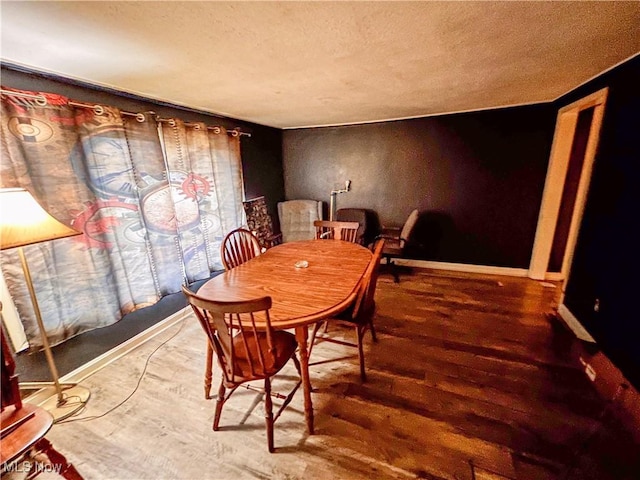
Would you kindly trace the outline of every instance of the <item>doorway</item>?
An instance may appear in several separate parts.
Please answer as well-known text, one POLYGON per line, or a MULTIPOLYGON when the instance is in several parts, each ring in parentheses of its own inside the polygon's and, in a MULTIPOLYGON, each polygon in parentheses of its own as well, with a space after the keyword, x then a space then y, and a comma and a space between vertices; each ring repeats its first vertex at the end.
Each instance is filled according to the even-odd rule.
POLYGON ((594 159, 598 144, 608 89, 604 88, 559 110, 555 130, 531 260, 528 274, 529 278, 540 280, 567 280, 588 191, 594 159))

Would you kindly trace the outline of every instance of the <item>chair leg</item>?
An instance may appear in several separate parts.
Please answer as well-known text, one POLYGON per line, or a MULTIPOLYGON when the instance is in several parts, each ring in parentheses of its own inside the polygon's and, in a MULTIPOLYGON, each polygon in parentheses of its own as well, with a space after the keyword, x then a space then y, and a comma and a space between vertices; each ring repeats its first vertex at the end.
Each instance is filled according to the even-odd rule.
POLYGON ((300 363, 295 352, 294 352, 291 357, 294 363, 294 364, 299 376, 301 377, 301 368, 300 363))
POLYGON ((366 381, 365 364, 364 358, 363 339, 365 328, 358 325, 356 327, 357 340, 358 352, 360 368, 360 373, 361 379, 364 383, 366 381))
POLYGON ((71 465, 61 453, 54 449, 52 445, 46 438, 42 438, 34 445, 34 449, 43 453, 47 460, 45 463, 52 465, 55 471, 59 472, 59 475, 68 480, 83 480, 83 478, 72 464, 71 465))
POLYGON ((219 423, 222 410, 225 399, 225 395, 226 389, 222 380, 219 388, 218 397, 216 401, 215 413, 214 418, 213 426, 213 430, 216 431, 219 429, 219 423))
POLYGON ((274 453, 274 422, 272 410, 271 389, 270 380, 267 376, 265 379, 264 389, 265 395, 265 419, 267 432, 268 450, 270 453, 274 453))
POLYGON ((373 321, 373 319, 372 317, 369 321, 368 325, 371 332, 372 338, 373 341, 377 343, 377 337, 373 321))
POLYGON ((387 260, 386 261, 385 265, 388 272, 392 275, 394 279, 394 283, 399 283, 399 273, 396 265, 391 256, 386 256, 386 255, 383 257, 387 260))
POLYGON ((204 385, 204 389, 205 399, 209 400, 212 398, 211 394, 212 378, 213 350, 209 342, 207 340, 207 351, 205 372, 204 385))
POLYGON ((394 279, 394 283, 399 283, 399 273, 397 267, 397 265, 392 261, 390 257, 387 257, 387 264, 392 275, 394 279))
POLYGON ((315 341, 316 336, 318 331, 321 326, 321 322, 318 322, 314 324, 314 325, 310 340, 309 341, 309 345, 308 350, 307 357, 310 357, 315 341))

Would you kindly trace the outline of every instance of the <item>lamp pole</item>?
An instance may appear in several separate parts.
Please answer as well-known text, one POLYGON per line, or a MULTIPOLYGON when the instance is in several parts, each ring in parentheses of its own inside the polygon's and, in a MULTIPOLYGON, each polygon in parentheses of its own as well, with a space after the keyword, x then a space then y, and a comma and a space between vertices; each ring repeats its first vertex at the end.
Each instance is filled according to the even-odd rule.
POLYGON ((330 201, 329 218, 330 222, 334 220, 336 209, 336 198, 338 194, 346 193, 350 191, 351 184, 351 180, 347 180, 345 183, 345 189, 340 189, 332 190, 330 194, 330 201))
POLYGON ((90 390, 74 383, 60 383, 59 373, 55 364, 33 283, 29 266, 23 248, 24 246, 82 234, 81 233, 61 223, 45 211, 27 190, 19 188, 2 188, 0 192, 2 203, 2 215, 0 219, 0 250, 17 248, 22 268, 41 338, 46 359, 52 378, 52 382, 20 382, 19 387, 30 389, 55 386, 55 395, 51 395, 50 391, 43 390, 43 394, 47 396, 41 406, 52 414, 54 421, 59 421, 73 415, 84 407, 90 395, 90 390))
POLYGON ((40 333, 47 362, 52 375, 54 385, 56 389, 56 393, 58 401, 58 405, 62 405, 64 402, 62 388, 59 382, 59 374, 53 358, 45 327, 42 318, 41 313, 33 285, 29 267, 22 247, 18 247, 18 252, 32 303, 32 305, 40 333))

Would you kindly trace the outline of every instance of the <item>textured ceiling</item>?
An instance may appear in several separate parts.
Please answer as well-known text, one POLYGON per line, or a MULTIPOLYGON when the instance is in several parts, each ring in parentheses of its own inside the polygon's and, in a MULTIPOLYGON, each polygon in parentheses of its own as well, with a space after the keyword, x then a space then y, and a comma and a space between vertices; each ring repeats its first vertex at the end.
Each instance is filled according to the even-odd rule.
POLYGON ((640 52, 640 2, 107 2, 15 2, 1 1, 2 32, 1 58, 8 62, 218 114, 281 128, 357 123, 499 107, 552 100, 603 71, 640 52))

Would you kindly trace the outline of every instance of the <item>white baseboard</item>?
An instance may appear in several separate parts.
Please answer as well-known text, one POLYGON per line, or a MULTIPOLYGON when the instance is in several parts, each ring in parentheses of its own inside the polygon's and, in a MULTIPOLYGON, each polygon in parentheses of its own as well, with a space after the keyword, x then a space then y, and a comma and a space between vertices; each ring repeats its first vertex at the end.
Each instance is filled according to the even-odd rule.
POLYGON ((507 267, 490 266, 466 264, 431 261, 404 259, 397 259, 393 261, 399 265, 420 268, 425 268, 441 270, 459 271, 460 272, 510 276, 519 277, 526 277, 528 273, 527 269, 507 267))
MULTIPOLYGON (((175 325, 192 312, 191 307, 188 306, 173 314, 128 340, 70 372, 60 378, 60 383, 79 383, 91 375, 122 357, 143 344, 149 340, 175 325)), ((25 401, 30 403, 39 404, 43 402, 53 394, 55 393, 54 387, 50 386, 42 389, 28 396, 25 401)))
POLYGON ((564 275, 560 272, 547 272, 545 275, 545 280, 552 281, 562 281, 565 279, 564 275))
POLYGON ((596 343, 595 339, 589 334, 578 320, 568 309, 563 303, 558 308, 558 313, 563 320, 579 339, 592 343, 596 343))

